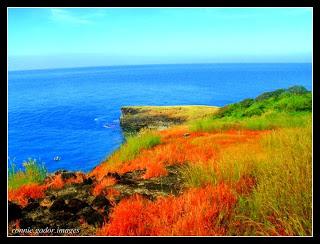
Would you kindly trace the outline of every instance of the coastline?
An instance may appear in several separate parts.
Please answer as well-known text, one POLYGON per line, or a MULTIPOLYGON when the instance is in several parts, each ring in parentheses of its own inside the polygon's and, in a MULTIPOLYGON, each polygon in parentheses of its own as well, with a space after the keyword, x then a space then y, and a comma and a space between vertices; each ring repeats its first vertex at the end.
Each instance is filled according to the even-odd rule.
MULTIPOLYGON (((298 201, 291 209, 297 209, 301 201, 307 201, 305 212, 309 206, 309 191, 304 200, 299 199, 301 193, 310 190, 310 155, 312 94, 304 88, 297 86, 264 93, 253 99, 248 99, 223 107, 191 105, 181 106, 126 106, 121 108, 121 126, 127 134, 126 141, 105 160, 88 173, 61 170, 46 175, 43 181, 28 183, 9 189, 9 233, 16 229, 41 228, 45 227, 75 229, 81 230, 81 233, 74 233, 85 236, 100 235, 127 235, 132 232, 136 235, 148 235, 149 230, 143 227, 159 224, 158 219, 166 221, 172 214, 176 216, 175 220, 165 225, 164 232, 157 232, 159 226, 150 229, 154 235, 171 235, 172 226, 176 226, 177 235, 222 235, 245 234, 243 228, 228 228, 236 223, 231 214, 225 216, 229 224, 218 230, 214 228, 201 232, 212 221, 216 221, 216 213, 231 213, 236 209, 238 200, 245 198, 253 204, 260 202, 260 196, 271 195, 267 199, 272 204, 274 193, 281 191, 283 195, 282 201, 298 201), (175 224, 184 221, 189 224, 189 217, 198 216, 199 212, 204 213, 211 209, 212 204, 218 207, 209 217, 205 214, 200 216, 201 220, 198 227, 187 229, 175 224), (285 194, 291 186, 281 184, 292 180, 291 175, 286 174, 282 158, 286 158, 286 165, 299 181, 294 181, 296 191, 289 195, 285 194), (296 140, 291 138, 299 138, 301 148, 296 148, 296 140), (300 171, 307 176, 299 179, 300 171), (146 218, 147 223, 137 221, 146 218), (184 207, 190 215, 185 215, 184 207), (261 165, 261 159, 267 163, 261 165), (212 200, 211 195, 217 197, 212 200)), ((263 221, 269 210, 261 207, 264 212, 259 221, 263 221)), ((269 235, 280 229, 270 230, 265 226, 265 234, 269 235)), ((256 209, 244 208, 242 214, 247 214, 256 209)), ((306 225, 304 233, 309 234, 310 230, 306 225)), ((309 221, 310 215, 300 217, 309 221)), ((73 233, 60 233, 58 235, 68 235, 73 233)), ((51 235, 58 233, 45 233, 51 235)), ((17 174, 18 180, 21 175, 17 174)))

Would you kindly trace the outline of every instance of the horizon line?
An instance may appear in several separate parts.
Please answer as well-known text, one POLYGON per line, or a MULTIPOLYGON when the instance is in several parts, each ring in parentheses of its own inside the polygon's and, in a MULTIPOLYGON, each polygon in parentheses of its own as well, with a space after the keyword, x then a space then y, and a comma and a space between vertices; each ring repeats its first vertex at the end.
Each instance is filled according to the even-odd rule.
POLYGON ((189 63, 163 63, 143 64, 124 64, 106 65, 102 65, 82 66, 55 67, 49 68, 51 67, 45 68, 41 68, 21 69, 12 69, 10 70, 7 66, 7 73, 12 72, 36 71, 55 70, 79 69, 98 68, 119 67, 140 66, 151 66, 172 65, 200 65, 221 64, 313 64, 313 62, 272 62, 268 61, 270 62, 209 62, 189 63))

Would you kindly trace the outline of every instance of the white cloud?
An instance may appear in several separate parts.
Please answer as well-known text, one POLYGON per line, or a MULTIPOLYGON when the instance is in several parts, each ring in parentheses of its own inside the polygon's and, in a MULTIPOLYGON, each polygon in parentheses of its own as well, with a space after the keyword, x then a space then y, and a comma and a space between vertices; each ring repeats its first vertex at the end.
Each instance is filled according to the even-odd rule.
POLYGON ((66 9, 62 9, 55 8, 51 9, 51 14, 50 18, 52 21, 59 22, 75 24, 90 24, 94 22, 94 19, 102 17, 106 14, 105 13, 100 11, 92 12, 91 12, 87 14, 75 14, 70 11, 66 9))

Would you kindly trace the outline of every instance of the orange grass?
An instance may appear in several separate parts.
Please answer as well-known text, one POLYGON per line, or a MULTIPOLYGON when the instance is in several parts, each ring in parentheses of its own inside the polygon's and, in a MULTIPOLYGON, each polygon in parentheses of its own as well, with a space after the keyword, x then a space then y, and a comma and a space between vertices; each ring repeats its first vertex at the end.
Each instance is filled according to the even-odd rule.
POLYGON ((45 191, 48 187, 44 185, 39 185, 35 183, 31 183, 31 184, 24 185, 17 189, 9 189, 8 193, 8 197, 9 201, 11 201, 15 202, 23 207, 27 205, 29 199, 37 199, 45 197, 45 191))
POLYGON ((181 165, 187 163, 193 163, 213 161, 218 157, 219 149, 228 147, 231 145, 250 141, 255 139, 259 136, 268 132, 269 131, 231 130, 219 133, 215 132, 199 132, 187 133, 188 130, 185 127, 182 126, 160 132, 162 144, 156 146, 150 149, 143 149, 136 158, 125 162, 117 163, 115 159, 111 157, 110 159, 97 167, 91 173, 92 176, 96 176, 98 180, 103 178, 108 172, 116 172, 122 174, 136 170, 146 170, 146 173, 142 177, 143 179, 147 179, 155 177, 166 176, 168 173, 165 166, 176 165, 181 165))
POLYGON ((106 187, 114 185, 116 182, 116 180, 114 178, 110 177, 105 177, 95 185, 92 190, 92 195, 96 196, 102 193, 105 189, 106 187))
POLYGON ((120 196, 121 192, 113 188, 108 188, 104 191, 105 193, 107 198, 112 202, 114 202, 116 197, 120 196))
POLYGON ((235 184, 235 189, 238 194, 247 196, 248 195, 252 192, 257 183, 255 178, 251 176, 242 176, 239 181, 235 184))
POLYGON ((63 179, 61 175, 62 174, 55 175, 51 178, 46 179, 45 184, 48 187, 54 189, 61 189, 66 185, 75 184, 79 184, 83 182, 86 177, 85 174, 79 172, 75 172, 75 177, 72 177, 67 179, 63 179))
POLYGON ((56 189, 62 189, 64 186, 64 182, 60 174, 58 175, 56 175, 52 178, 54 179, 51 179, 46 182, 46 184, 49 188, 56 189))
POLYGON ((134 195, 127 199, 123 199, 113 210, 110 216, 110 221, 97 231, 97 235, 113 235, 120 236, 127 235, 129 236, 134 235, 138 236, 147 235, 184 235, 223 235, 226 233, 227 223, 232 214, 232 210, 236 202, 236 198, 228 185, 220 184, 216 186, 208 185, 202 188, 196 188, 190 189, 181 195, 177 197, 172 196, 159 198, 154 202, 143 198, 139 195, 134 195))

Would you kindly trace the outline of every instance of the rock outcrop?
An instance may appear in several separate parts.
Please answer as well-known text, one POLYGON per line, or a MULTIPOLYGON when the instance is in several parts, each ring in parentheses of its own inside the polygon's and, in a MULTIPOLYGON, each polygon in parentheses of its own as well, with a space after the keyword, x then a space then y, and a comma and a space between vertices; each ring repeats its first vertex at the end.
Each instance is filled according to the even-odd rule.
POLYGON ((120 124, 122 129, 125 133, 134 133, 139 132, 142 128, 155 129, 164 129, 174 125, 182 124, 189 120, 193 119, 202 118, 206 116, 214 114, 218 111, 218 107, 210 106, 202 106, 197 106, 130 106, 122 107, 121 110, 120 124))

